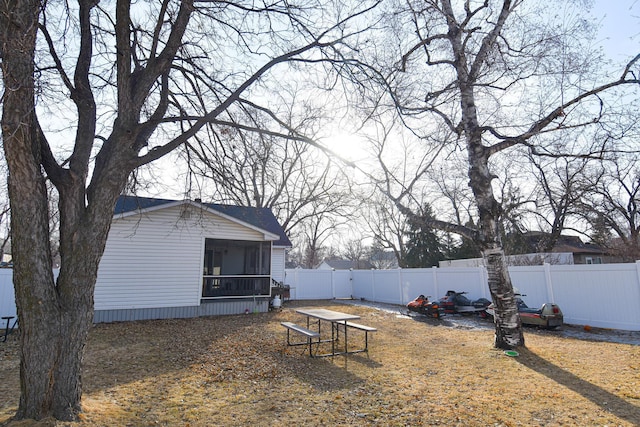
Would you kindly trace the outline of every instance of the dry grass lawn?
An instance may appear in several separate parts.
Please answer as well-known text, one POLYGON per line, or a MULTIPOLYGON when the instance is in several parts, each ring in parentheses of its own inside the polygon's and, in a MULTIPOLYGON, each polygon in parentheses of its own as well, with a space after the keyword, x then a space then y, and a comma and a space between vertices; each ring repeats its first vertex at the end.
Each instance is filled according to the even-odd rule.
MULTIPOLYGON (((492 330, 453 328, 440 321, 405 317, 385 311, 327 301, 286 303, 281 312, 233 316, 98 325, 92 330, 86 351, 82 422, 58 423, 48 420, 39 423, 9 422, 17 407, 19 389, 17 344, 14 338, 0 345, 0 424, 16 426, 260 426, 283 425, 420 426, 425 425, 472 426, 640 426, 640 346, 573 339, 526 329, 527 349, 513 359, 492 348, 492 330), (282 321, 304 322, 294 309, 312 305, 359 314, 362 323, 379 328, 370 341, 370 353, 332 358, 309 358, 303 347, 286 347, 282 321)), ((349 337, 358 345, 355 332, 349 337)))

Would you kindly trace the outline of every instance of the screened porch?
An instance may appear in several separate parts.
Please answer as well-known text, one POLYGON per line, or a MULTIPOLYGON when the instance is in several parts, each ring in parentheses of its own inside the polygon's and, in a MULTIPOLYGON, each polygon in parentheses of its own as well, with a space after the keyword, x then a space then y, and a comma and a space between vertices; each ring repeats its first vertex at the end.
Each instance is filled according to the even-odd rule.
POLYGON ((270 296, 271 274, 271 242, 242 241, 215 239, 205 239, 205 245, 203 271, 203 281, 202 298, 207 299, 264 296, 270 296))

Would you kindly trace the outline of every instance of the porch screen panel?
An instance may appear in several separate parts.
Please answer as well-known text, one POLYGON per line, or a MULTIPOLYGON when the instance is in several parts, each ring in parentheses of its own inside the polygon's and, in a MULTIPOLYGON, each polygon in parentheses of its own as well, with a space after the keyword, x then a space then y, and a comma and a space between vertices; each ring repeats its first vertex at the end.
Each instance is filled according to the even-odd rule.
POLYGON ((266 295, 270 295, 271 242, 238 241, 218 239, 206 239, 203 269, 203 298, 246 297, 266 295))

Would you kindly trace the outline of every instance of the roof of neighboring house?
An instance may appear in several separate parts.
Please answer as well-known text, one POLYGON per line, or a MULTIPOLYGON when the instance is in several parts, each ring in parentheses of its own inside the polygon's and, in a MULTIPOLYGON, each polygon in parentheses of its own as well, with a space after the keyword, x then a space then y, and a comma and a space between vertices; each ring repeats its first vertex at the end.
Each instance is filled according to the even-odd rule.
MULTIPOLYGON (((561 235, 558 238, 551 252, 568 252, 576 254, 604 254, 605 252, 600 246, 590 243, 584 243, 578 236, 561 235)), ((536 246, 540 240, 548 236, 548 233, 536 232, 528 232, 526 236, 532 248, 536 250, 536 246)))
POLYGON ((208 209, 217 212, 268 232, 279 236, 279 240, 272 242, 276 246, 292 247, 291 242, 280 224, 269 208, 263 208, 236 206, 210 203, 203 203, 199 201, 179 201, 167 199, 150 198, 135 196, 120 196, 116 203, 114 214, 117 215, 158 207, 169 204, 190 203, 194 203, 199 204, 208 209))
POLYGON ((356 261, 340 259, 324 259, 322 263, 326 264, 330 267, 337 270, 360 269, 374 269, 375 267, 368 261, 364 260, 356 261))

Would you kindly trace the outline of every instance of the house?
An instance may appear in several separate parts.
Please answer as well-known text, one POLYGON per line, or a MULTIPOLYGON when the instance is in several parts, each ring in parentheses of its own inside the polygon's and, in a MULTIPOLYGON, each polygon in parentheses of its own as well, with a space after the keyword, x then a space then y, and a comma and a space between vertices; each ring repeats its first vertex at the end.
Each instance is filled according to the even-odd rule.
MULTIPOLYGON (((507 265, 512 266, 525 266, 549 264, 554 265, 570 265, 574 264, 573 253, 548 252, 550 253, 535 253, 512 255, 505 256, 507 265)), ((439 268, 456 267, 474 267, 485 266, 485 262, 483 258, 471 258, 467 259, 445 260, 439 262, 439 268)))
MULTIPOLYGON (((571 263, 576 264, 599 264, 616 261, 610 258, 605 250, 599 246, 591 243, 584 243, 578 236, 566 235, 560 235, 557 239, 551 251, 553 253, 571 253, 573 259, 571 263)), ((543 240, 549 236, 547 233, 537 232, 529 232, 524 235, 526 242, 533 251, 538 252, 536 249, 541 246, 543 240)))
POLYGON ((370 256, 370 261, 373 267, 371 268, 380 269, 395 269, 399 268, 398 260, 396 255, 393 251, 375 250, 370 256))
MULTIPOLYGON (((562 235, 557 239, 556 243, 550 252, 537 252, 537 249, 542 246, 543 239, 548 238, 549 234, 540 232, 529 232, 524 235, 524 240, 532 253, 517 254, 506 256, 507 264, 514 266, 541 265, 544 263, 556 265, 589 264, 599 264, 615 262, 619 262, 619 260, 610 256, 600 246, 590 243, 585 243, 577 236, 562 235)), ((463 260, 452 260, 440 261, 439 265, 441 268, 448 267, 474 267, 484 265, 483 258, 474 258, 463 260)))
POLYGON ((364 269, 374 269, 375 267, 369 261, 363 260, 354 261, 350 260, 338 259, 324 259, 321 264, 316 267, 316 269, 325 270, 335 270, 364 269))
POLYGON ((292 245, 271 211, 267 209, 203 203, 199 200, 175 200, 122 196, 117 201, 113 220, 99 268, 95 292, 95 322, 186 317, 268 311, 272 283, 284 280, 285 250, 292 245))

